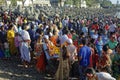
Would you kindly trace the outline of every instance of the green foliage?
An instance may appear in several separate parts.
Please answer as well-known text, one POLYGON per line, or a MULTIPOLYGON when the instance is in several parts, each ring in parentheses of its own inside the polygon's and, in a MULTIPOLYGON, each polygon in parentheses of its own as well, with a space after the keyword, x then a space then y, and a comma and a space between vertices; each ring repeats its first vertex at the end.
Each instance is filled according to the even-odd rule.
POLYGON ((92 7, 92 5, 97 3, 97 0, 86 0, 86 3, 88 7, 92 7))
POLYGON ((5 4, 5 0, 0 0, 0 5, 5 4))
POLYGON ((109 0, 103 0, 101 4, 102 7, 111 7, 112 6, 112 2, 109 0))
POLYGON ((17 4, 17 0, 11 0, 11 4, 12 6, 16 6, 17 4))
MULTIPOLYGON (((88 7, 90 7, 94 6, 94 4, 100 3, 102 7, 108 6, 111 7, 112 6, 112 2, 109 0, 85 0, 88 7)), ((74 5, 78 7, 80 6, 81 0, 66 0, 65 3, 65 4, 74 5)))
POLYGON ((66 0, 65 3, 66 4, 73 5, 77 7, 79 7, 81 2, 81 0, 66 0))
POLYGON ((66 0, 65 3, 66 4, 72 5, 73 4, 73 0, 66 0))
POLYGON ((73 5, 77 6, 75 7, 80 7, 81 0, 73 0, 73 5))

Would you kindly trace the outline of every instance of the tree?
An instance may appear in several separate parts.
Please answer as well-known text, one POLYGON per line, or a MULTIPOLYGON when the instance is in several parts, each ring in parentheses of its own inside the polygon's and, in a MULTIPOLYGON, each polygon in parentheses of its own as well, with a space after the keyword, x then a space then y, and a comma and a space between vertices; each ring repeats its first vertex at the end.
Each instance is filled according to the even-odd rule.
POLYGON ((66 4, 73 5, 73 0, 66 0, 65 3, 66 4))
POLYGON ((80 7, 81 0, 73 0, 73 5, 77 6, 75 7, 80 7))
MULTIPOLYGON (((112 6, 112 2, 109 0, 85 0, 88 7, 90 7, 94 6, 94 4, 100 3, 102 7, 108 6, 111 7, 112 6)), ((66 0, 65 3, 65 4, 74 5, 78 7, 80 6, 81 2, 81 0, 66 0)))
POLYGON ((6 4, 6 1, 5 3, 6 0, 0 0, 0 5, 6 4))
POLYGON ((92 7, 92 5, 98 3, 98 0, 85 0, 87 5, 87 6, 92 7))
POLYGON ((104 7, 112 7, 112 2, 109 0, 104 0, 101 2, 101 6, 104 7))
POLYGON ((16 6, 17 4, 17 0, 11 0, 11 4, 12 6, 16 6))
POLYGON ((77 7, 80 7, 81 0, 66 0, 65 3, 66 4, 73 5, 77 7))

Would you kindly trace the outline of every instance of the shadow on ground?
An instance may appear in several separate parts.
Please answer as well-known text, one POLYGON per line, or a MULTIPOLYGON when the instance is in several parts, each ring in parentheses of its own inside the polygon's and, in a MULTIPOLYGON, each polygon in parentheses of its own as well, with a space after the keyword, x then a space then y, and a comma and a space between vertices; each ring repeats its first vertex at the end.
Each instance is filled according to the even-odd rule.
POLYGON ((24 68, 22 64, 21 63, 20 59, 16 57, 14 57, 10 60, 4 60, 0 59, 0 80, 45 80, 44 77, 45 76, 37 72, 35 68, 35 64, 28 68, 24 68))

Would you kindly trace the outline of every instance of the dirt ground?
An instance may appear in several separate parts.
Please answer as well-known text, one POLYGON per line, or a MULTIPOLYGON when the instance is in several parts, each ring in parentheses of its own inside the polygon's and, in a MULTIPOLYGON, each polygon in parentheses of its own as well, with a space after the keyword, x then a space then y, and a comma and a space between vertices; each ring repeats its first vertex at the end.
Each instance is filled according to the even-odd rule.
POLYGON ((0 59, 0 80, 47 80, 45 79, 44 79, 44 75, 37 72, 35 68, 35 64, 32 64, 31 67, 27 68, 24 68, 19 58, 17 57, 13 57, 12 59, 8 60, 6 60, 0 59))

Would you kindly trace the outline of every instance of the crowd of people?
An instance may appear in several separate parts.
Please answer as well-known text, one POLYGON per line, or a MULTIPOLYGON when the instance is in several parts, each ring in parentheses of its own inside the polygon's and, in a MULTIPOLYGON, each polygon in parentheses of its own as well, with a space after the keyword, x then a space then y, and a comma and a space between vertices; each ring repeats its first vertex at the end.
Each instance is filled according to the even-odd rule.
POLYGON ((100 16, 96 16, 89 18, 74 18, 66 16, 60 16, 56 14, 53 18, 47 18, 42 15, 40 16, 38 20, 29 21, 27 18, 22 16, 23 15, 18 15, 12 16, 12 14, 7 12, 3 12, 5 13, 1 15, 0 30, 0 58, 4 58, 9 60, 14 56, 18 56, 25 68, 29 68, 30 64, 33 59, 37 59, 35 64, 37 72, 48 74, 53 77, 57 80, 68 80, 72 77, 76 77, 80 80, 120 80, 120 21, 117 17, 111 16, 105 16, 100 14, 96 14, 100 16))

